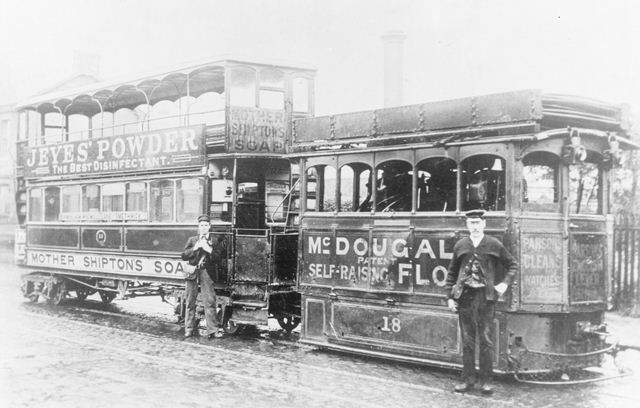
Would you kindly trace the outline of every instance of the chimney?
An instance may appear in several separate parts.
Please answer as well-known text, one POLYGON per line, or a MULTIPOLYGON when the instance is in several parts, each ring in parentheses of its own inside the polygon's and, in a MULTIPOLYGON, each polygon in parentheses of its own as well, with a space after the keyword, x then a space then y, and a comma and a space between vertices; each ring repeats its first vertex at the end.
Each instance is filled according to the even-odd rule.
POLYGON ((384 43, 384 107, 402 106, 403 92, 403 44, 406 36, 402 31, 395 30, 382 34, 381 38, 384 43))

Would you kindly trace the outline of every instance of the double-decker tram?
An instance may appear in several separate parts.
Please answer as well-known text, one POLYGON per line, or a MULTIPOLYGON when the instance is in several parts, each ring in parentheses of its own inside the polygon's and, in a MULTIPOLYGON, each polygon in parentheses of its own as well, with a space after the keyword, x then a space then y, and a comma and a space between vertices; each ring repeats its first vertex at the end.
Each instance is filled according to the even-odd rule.
POLYGON ((446 307, 445 279, 454 243, 466 234, 464 212, 473 209, 486 210, 486 233, 500 239, 521 264, 511 288, 497 301, 494 336, 496 372, 514 373, 522 380, 541 381, 544 375, 577 381, 588 379, 586 368, 600 365, 605 352, 613 350, 605 344, 604 314, 612 260, 613 218, 610 214, 610 169, 619 163, 621 150, 638 147, 629 140, 623 108, 593 100, 531 91, 517 92, 296 120, 291 155, 300 161, 301 189, 299 288, 302 298, 301 342, 325 348, 403 361, 446 367, 462 367, 462 349, 458 317, 446 307))
POLYGON ((197 217, 203 213, 211 215, 212 230, 227 242, 228 268, 214 279, 226 329, 233 332, 238 324, 267 324, 267 317, 274 317, 289 331, 300 322, 299 297, 296 292, 297 231, 287 226, 296 218, 297 194, 288 194, 297 184, 298 175, 284 155, 291 136, 292 119, 313 115, 313 68, 282 63, 258 63, 245 60, 223 59, 186 66, 131 80, 90 85, 82 88, 39 96, 19 105, 20 127, 16 173, 18 186, 17 203, 20 222, 16 251, 17 259, 25 268, 23 294, 34 302, 41 297, 56 304, 71 294, 82 299, 97 291, 105 303, 118 296, 174 295, 181 301, 184 265, 179 257, 189 236, 196 234, 197 217))

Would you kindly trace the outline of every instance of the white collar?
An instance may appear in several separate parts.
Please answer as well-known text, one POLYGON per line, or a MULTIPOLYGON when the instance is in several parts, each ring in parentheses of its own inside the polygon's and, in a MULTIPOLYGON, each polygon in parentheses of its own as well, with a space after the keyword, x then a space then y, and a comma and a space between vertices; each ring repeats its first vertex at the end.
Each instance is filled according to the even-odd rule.
POLYGON ((470 236, 470 238, 475 249, 476 248, 477 248, 484 237, 484 234, 483 234, 479 237, 475 238, 470 236))

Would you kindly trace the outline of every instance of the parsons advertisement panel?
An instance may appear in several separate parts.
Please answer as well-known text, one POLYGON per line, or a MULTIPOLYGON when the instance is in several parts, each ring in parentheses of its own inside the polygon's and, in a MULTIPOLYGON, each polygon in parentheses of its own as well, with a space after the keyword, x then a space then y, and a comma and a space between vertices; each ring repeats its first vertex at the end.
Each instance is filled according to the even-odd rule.
POLYGON ((205 165, 204 125, 190 127, 169 129, 63 143, 26 148, 23 158, 25 177, 39 177, 73 175, 85 175, 106 172, 113 173, 117 172, 162 169, 205 165))

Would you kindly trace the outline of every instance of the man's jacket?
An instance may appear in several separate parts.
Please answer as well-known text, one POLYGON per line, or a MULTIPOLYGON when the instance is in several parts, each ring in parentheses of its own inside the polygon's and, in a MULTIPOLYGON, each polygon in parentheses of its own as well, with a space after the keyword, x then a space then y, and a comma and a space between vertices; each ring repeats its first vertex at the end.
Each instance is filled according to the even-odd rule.
MULTIPOLYGON (((222 235, 216 235, 209 233, 207 237, 207 242, 212 248, 211 254, 200 248, 194 250, 194 247, 200 238, 200 234, 189 238, 181 255, 182 260, 187 262, 198 270, 205 268, 212 280, 216 281, 216 273, 219 269, 226 270, 227 251, 226 238, 222 235)), ((191 279, 195 279, 194 275, 191 279)), ((185 279, 190 279, 190 276, 185 279)))
POLYGON ((511 284, 518 269, 518 263, 499 240, 488 235, 484 235, 477 248, 474 248, 472 241, 469 237, 462 238, 455 245, 453 251, 453 257, 450 263, 448 270, 445 287, 450 298, 458 299, 460 291, 451 291, 455 284, 458 287, 462 286, 465 275, 465 269, 474 256, 479 260, 482 271, 486 279, 485 294, 487 300, 496 300, 496 293, 494 289, 496 284, 501 283, 511 284), (501 265, 505 270, 504 276, 497 276, 501 265))

